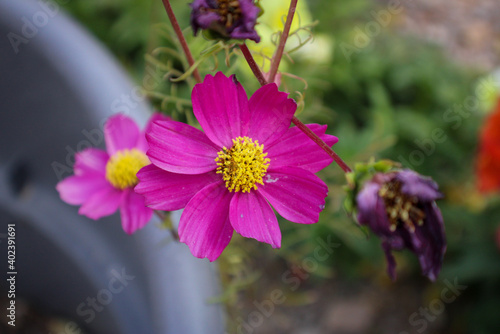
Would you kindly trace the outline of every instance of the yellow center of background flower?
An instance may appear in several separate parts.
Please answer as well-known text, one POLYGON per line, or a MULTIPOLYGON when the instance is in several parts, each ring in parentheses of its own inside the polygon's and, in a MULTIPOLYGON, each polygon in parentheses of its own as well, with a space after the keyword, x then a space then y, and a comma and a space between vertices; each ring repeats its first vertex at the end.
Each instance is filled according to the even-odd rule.
POLYGON ((266 157, 268 153, 263 153, 263 149, 264 145, 259 145, 258 141, 254 141, 247 137, 238 137, 233 140, 233 146, 228 150, 225 146, 222 151, 218 152, 218 156, 215 160, 218 166, 217 173, 223 175, 223 179, 226 183, 226 187, 230 192, 235 191, 250 192, 251 189, 257 190, 257 184, 263 184, 263 177, 266 174, 270 159, 266 157))
POLYGON ((132 150, 125 149, 117 152, 109 159, 106 168, 106 179, 116 188, 122 190, 134 186, 138 183, 138 179, 136 175, 139 170, 150 163, 148 157, 142 152, 136 149, 130 149, 132 150))

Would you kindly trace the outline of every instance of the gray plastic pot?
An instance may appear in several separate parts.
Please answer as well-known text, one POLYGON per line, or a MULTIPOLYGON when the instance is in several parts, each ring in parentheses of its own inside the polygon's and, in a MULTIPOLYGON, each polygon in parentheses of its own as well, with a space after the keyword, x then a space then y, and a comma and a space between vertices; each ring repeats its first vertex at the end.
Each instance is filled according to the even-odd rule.
MULTIPOLYGON (((62 13, 58 5, 48 7, 41 1, 1 0, 0 5, 0 188, 0 271, 7 273, 6 224, 16 224, 16 296, 27 300, 46 312, 70 318, 92 333, 127 333, 134 334, 161 333, 212 334, 224 332, 224 319, 220 305, 208 303, 209 298, 219 295, 219 284, 215 267, 207 261, 194 258, 184 244, 169 242, 169 232, 159 229, 154 221, 131 237, 122 232, 118 214, 95 222, 77 214, 78 208, 62 203, 55 189, 56 182, 69 175, 75 152, 91 145, 103 147, 102 122, 120 107, 143 126, 150 114, 149 107, 138 99, 137 91, 107 52, 75 23, 62 13), (133 108, 125 104, 123 99, 126 95, 134 97, 133 108)), ((7 281, 1 280, 0 285, 5 290, 7 281)))

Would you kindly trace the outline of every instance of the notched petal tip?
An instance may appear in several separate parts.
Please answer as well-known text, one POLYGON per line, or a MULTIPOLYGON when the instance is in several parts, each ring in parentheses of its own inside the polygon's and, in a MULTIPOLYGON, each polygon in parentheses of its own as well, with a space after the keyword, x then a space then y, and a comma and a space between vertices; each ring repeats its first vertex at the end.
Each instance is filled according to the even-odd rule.
POLYGON ((182 174, 199 174, 208 172, 216 168, 214 160, 217 155, 219 148, 212 143, 203 132, 187 124, 174 121, 158 121, 153 124, 151 131, 146 136, 149 145, 149 149, 147 155, 153 164, 166 171, 182 174))
POLYGON ((291 124, 292 119, 297 107, 296 103, 293 99, 289 98, 287 93, 279 91, 276 83, 270 83, 259 88, 250 98, 248 104, 249 112, 251 116, 248 131, 248 136, 259 141, 259 143, 263 144, 267 147, 273 144, 282 137, 289 128, 291 124))
POLYGON ((133 119, 123 114, 115 114, 107 120, 104 126, 104 135, 107 151, 110 156, 114 155, 118 151, 125 149, 130 149, 135 148, 141 133, 138 126, 133 119))
POLYGON ((264 186, 259 186, 258 190, 280 215, 286 219, 293 222, 303 224, 313 224, 318 222, 320 213, 324 207, 328 189, 325 183, 318 177, 312 173, 303 169, 294 167, 285 167, 268 172, 264 181, 264 186))
POLYGON ((230 221, 235 231, 245 237, 254 239, 258 241, 268 243, 274 248, 281 248, 281 233, 277 219, 271 207, 264 197, 260 193, 256 192, 244 193, 238 192, 233 197, 230 206, 230 221))
POLYGON ((202 83, 196 85, 192 92, 193 112, 208 138, 215 144, 221 148, 225 146, 230 147, 233 139, 239 136, 245 135, 249 117, 248 106, 248 99, 242 87, 239 83, 235 83, 233 78, 225 76, 222 72, 218 72, 215 76, 207 75, 202 83))
POLYGON ((229 193, 222 182, 217 182, 208 185, 198 192, 188 203, 181 216, 179 227, 179 234, 180 240, 188 245, 193 255, 199 258, 207 258, 211 261, 217 259, 230 242, 234 230, 229 220, 229 207, 233 194, 229 193))
POLYGON ((134 233, 138 230, 144 228, 151 219, 153 212, 153 210, 145 206, 145 200, 143 196, 137 193, 132 189, 127 189, 122 196, 122 200, 120 206, 120 214, 122 225, 124 232, 130 235, 134 233))

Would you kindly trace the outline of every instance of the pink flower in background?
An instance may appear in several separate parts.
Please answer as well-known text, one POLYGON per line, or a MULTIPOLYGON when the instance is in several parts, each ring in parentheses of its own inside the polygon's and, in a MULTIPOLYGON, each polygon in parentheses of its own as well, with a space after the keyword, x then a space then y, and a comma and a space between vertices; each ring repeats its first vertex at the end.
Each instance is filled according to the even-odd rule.
MULTIPOLYGON (((136 174, 140 169, 150 163, 145 153, 149 147, 144 134, 133 120, 126 116, 118 114, 109 118, 104 127, 104 133, 107 151, 94 148, 90 148, 77 153, 74 168, 75 175, 69 177, 58 183, 56 187, 62 200, 73 205, 81 205, 78 213, 95 220, 112 214, 119 208, 124 232, 131 234, 145 226, 151 218, 153 210, 144 206, 144 198, 140 195, 135 193, 133 189, 138 182, 136 174)), ((160 114, 155 114, 151 119, 146 129, 151 126, 153 120, 168 119, 160 114)))
MULTIPOLYGON (((154 209, 170 211, 185 208, 180 219, 179 231, 180 241, 186 243, 195 257, 215 260, 229 243, 234 230, 243 236, 271 244, 273 248, 281 247, 281 232, 272 207, 283 217, 293 222, 307 224, 316 223, 323 208, 328 189, 325 183, 314 174, 331 163, 333 159, 296 127, 290 128, 291 120, 296 109, 296 103, 284 93, 279 91, 274 83, 261 87, 249 100, 243 88, 233 76, 229 78, 220 72, 214 76, 207 75, 203 83, 196 85, 192 93, 193 111, 205 133, 187 124, 171 121, 156 121, 146 135, 150 148, 147 153, 152 163, 141 169, 137 175, 140 181, 135 189, 137 193, 144 195, 147 205, 154 209)), ((339 141, 336 137, 325 134, 326 126, 311 124, 307 126, 330 146, 339 141)))

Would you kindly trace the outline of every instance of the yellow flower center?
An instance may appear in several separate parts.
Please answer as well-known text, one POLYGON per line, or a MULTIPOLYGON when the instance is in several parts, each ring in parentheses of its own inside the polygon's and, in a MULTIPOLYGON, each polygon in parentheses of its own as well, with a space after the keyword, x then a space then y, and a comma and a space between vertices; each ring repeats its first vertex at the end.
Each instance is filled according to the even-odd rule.
POLYGON ((139 170, 150 163, 148 157, 142 152, 136 149, 125 149, 117 152, 108 160, 106 167, 106 179, 117 189, 123 189, 134 186, 138 183, 138 179, 136 175, 139 170))
POLYGON ((250 192, 251 189, 257 190, 257 184, 263 184, 263 177, 266 174, 270 159, 266 157, 268 153, 263 153, 263 149, 264 145, 259 145, 258 141, 254 141, 247 137, 238 137, 233 140, 233 145, 229 150, 224 146, 222 151, 218 152, 218 156, 215 160, 218 166, 217 173, 222 175, 227 188, 230 192, 235 191, 250 192))

